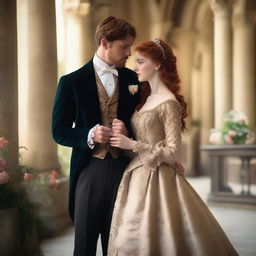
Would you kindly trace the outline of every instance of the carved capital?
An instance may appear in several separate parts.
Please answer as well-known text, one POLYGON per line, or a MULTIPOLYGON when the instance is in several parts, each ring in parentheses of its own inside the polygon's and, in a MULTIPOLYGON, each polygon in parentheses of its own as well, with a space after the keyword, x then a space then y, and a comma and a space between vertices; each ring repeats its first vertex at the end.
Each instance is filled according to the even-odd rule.
POLYGON ((215 16, 216 15, 231 15, 232 6, 233 0, 208 0, 210 6, 215 16))
POLYGON ((233 25, 234 27, 241 26, 250 25, 252 26, 256 24, 256 2, 253 0, 234 0, 233 3, 233 15, 232 19, 233 25))
POLYGON ((63 8, 66 14, 76 18, 81 18, 87 15, 90 11, 90 9, 91 5, 89 1, 88 2, 81 0, 71 0, 67 1, 68 0, 64 1, 63 8))

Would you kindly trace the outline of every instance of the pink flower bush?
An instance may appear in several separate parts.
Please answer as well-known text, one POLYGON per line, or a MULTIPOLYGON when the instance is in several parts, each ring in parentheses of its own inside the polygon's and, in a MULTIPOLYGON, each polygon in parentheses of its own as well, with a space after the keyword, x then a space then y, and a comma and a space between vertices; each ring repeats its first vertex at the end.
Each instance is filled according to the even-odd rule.
POLYGON ((33 179, 33 175, 27 172, 25 173, 24 174, 24 180, 27 182, 31 181, 33 179))
POLYGON ((225 143, 230 145, 234 144, 234 143, 231 136, 228 135, 224 137, 225 143))
MULTIPOLYGON (((23 173, 23 178, 25 182, 29 182, 37 184, 48 184, 50 183, 55 190, 57 187, 57 183, 56 179, 57 173, 55 170, 52 170, 48 176, 48 172, 38 174, 38 172, 26 166, 20 166, 20 168, 24 174, 23 173)), ((8 183, 10 178, 8 174, 4 171, 5 168, 7 163, 6 158, 8 154, 7 145, 9 144, 8 140, 3 137, 0 137, 0 184, 4 184, 8 183)))
POLYGON ((3 172, 0 172, 0 184, 2 185, 8 183, 9 179, 9 176, 5 171, 1 171, 3 172))
POLYGON ((7 141, 4 137, 0 137, 0 185, 7 184, 10 178, 7 172, 4 171, 4 169, 6 166, 7 162, 5 158, 7 154, 7 151, 5 147, 8 145, 8 139, 7 141))
POLYGON ((6 164, 6 160, 2 157, 0 157, 0 170, 4 170, 2 169, 4 168, 6 164))
POLYGON ((49 174, 49 180, 52 185, 55 186, 57 185, 56 179, 57 173, 55 170, 51 170, 53 171, 49 174))
POLYGON ((55 190, 57 190, 57 182, 56 178, 58 174, 55 170, 51 170, 50 173, 50 174, 47 172, 38 173, 38 171, 25 167, 24 172, 25 170, 23 178, 25 182, 29 183, 32 185, 37 185, 39 184, 44 185, 51 184, 52 188, 55 190))
POLYGON ((231 130, 227 133, 232 137, 233 137, 237 136, 237 132, 233 130, 231 130))
POLYGON ((9 141, 8 143, 8 139, 7 141, 4 137, 0 137, 0 148, 3 148, 8 145, 9 141))

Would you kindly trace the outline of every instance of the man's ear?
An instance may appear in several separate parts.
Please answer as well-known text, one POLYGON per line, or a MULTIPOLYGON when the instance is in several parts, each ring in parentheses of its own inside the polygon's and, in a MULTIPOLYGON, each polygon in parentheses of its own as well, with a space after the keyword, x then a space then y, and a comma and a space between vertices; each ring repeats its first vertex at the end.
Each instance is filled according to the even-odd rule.
POLYGON ((104 37, 103 37, 100 42, 100 43, 105 50, 106 50, 112 46, 112 42, 110 42, 104 37))
POLYGON ((109 42, 105 39, 107 38, 102 38, 101 40, 101 44, 105 50, 106 48, 107 50, 109 42))

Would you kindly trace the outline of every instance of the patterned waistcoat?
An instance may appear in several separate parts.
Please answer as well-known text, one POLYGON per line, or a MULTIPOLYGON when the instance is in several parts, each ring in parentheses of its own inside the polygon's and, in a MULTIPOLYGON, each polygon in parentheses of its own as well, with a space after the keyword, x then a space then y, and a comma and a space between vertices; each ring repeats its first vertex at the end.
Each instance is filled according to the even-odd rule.
MULTIPOLYGON (((119 92, 119 84, 117 81, 113 95, 109 98, 104 87, 100 79, 96 73, 95 71, 97 88, 99 97, 99 100, 101 112, 102 125, 111 128, 113 119, 117 117, 118 102, 119 92)), ((107 153, 110 152, 113 158, 115 159, 121 156, 122 151, 119 148, 111 147, 109 143, 100 143, 95 145, 94 150, 93 148, 92 156, 97 158, 104 159, 107 153)))

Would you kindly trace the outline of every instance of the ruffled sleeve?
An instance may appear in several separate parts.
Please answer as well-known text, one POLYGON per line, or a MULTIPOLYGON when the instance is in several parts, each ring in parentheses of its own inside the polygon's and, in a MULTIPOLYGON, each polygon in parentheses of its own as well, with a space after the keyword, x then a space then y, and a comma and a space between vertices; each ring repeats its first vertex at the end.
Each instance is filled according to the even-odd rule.
POLYGON ((140 160, 145 167, 152 169, 154 169, 162 163, 172 164, 177 161, 178 156, 180 152, 181 144, 181 108, 179 103, 175 101, 169 101, 164 102, 158 106, 159 118, 163 125, 165 135, 164 139, 153 145, 144 143, 138 140, 133 151, 139 154, 140 160))

